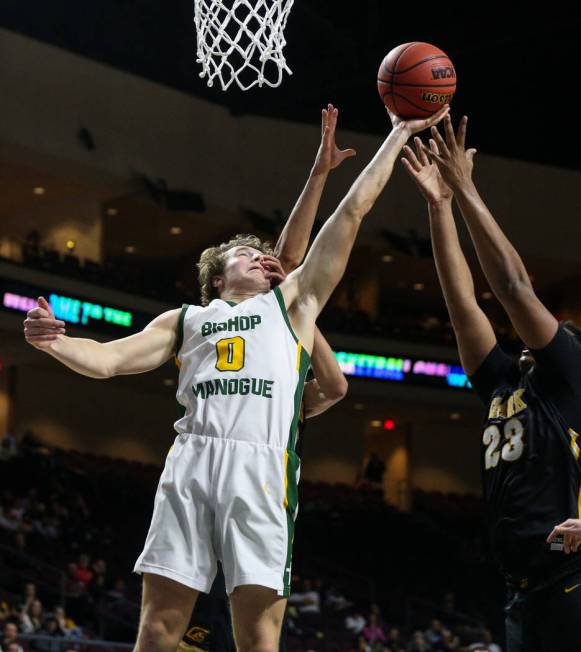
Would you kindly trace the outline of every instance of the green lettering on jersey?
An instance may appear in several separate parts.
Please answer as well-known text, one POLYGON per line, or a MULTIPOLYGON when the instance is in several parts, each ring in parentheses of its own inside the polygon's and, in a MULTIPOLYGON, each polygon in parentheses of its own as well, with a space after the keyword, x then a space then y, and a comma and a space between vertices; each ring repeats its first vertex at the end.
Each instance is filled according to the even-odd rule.
POLYGON ((266 398, 272 398, 272 386, 274 383, 274 381, 270 381, 266 380, 265 379, 263 389, 262 396, 266 398))
POLYGON ((198 383, 197 385, 193 386, 192 387, 193 392, 195 397, 198 397, 200 394, 202 399, 206 399, 204 388, 202 384, 198 383))
POLYGON ((240 395, 246 395, 249 393, 249 389, 250 381, 248 378, 241 378, 239 382, 239 391, 240 395))

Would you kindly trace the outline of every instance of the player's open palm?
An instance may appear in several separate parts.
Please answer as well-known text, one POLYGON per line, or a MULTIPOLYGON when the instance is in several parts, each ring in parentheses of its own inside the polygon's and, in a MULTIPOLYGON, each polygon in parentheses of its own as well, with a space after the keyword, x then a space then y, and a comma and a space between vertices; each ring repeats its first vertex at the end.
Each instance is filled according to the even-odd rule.
POLYGON ((27 312, 27 317, 24 321, 24 332, 26 341, 36 348, 41 350, 48 349, 54 341, 58 339, 59 335, 65 334, 65 322, 61 320, 57 320, 49 303, 43 297, 39 297, 37 307, 27 312))
POLYGON ((407 172, 415 182, 424 198, 430 203, 433 203, 445 200, 449 200, 453 197, 453 192, 443 179, 436 164, 430 161, 427 154, 422 148, 422 144, 420 138, 416 137, 414 140, 416 152, 410 147, 406 145, 404 148, 404 158, 402 158, 402 162, 407 172))
POLYGON ((461 120, 456 134, 454 133, 450 116, 446 115, 444 119, 445 140, 435 126, 431 128, 430 150, 424 147, 424 151, 430 155, 436 163, 446 183, 453 189, 457 188, 471 181, 473 166, 473 161, 476 149, 465 149, 467 119, 465 115, 461 120))
POLYGON ((337 167, 347 158, 355 156, 356 152, 354 149, 350 148, 343 150, 339 149, 336 144, 335 136, 338 117, 338 109, 331 104, 328 104, 327 108, 322 110, 322 138, 313 169, 314 174, 324 174, 337 167))

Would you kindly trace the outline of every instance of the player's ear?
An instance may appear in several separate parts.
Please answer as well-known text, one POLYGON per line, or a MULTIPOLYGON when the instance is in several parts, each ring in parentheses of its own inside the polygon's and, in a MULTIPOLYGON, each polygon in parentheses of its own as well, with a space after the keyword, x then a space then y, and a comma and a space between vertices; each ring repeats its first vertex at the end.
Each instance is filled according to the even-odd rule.
POLYGON ((219 293, 223 288, 224 282, 222 276, 214 276, 212 279, 212 287, 216 289, 219 293))

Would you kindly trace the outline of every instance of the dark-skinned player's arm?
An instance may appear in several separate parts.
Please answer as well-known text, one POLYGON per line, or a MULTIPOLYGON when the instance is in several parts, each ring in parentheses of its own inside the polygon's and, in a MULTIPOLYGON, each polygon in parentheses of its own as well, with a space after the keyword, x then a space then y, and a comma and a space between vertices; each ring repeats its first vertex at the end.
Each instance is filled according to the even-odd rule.
POLYGON ((553 339, 558 329, 558 322, 537 297, 532 286, 529 276, 521 258, 497 223, 480 196, 472 179, 472 159, 476 150, 465 150, 467 117, 462 117, 457 134, 454 133, 449 115, 444 122, 445 140, 434 127, 430 144, 432 155, 446 183, 451 187, 474 244, 482 268, 492 290, 507 312, 512 323, 521 340, 531 349, 544 349, 553 339))
POLYGON ((322 194, 330 171, 337 167, 347 158, 356 155, 355 149, 340 150, 336 145, 335 136, 339 110, 331 104, 322 110, 321 141, 314 163, 306 183, 275 246, 274 254, 280 261, 285 271, 289 273, 301 264, 307 250, 310 237, 322 194))
MULTIPOLYGON (((429 119, 403 121, 395 116, 391 117, 394 126, 391 132, 371 161, 357 178, 338 207, 321 229, 311 247, 302 265, 289 275, 280 286, 287 306, 297 315, 297 320, 312 324, 324 306, 343 275, 362 220, 370 210, 391 176, 395 162, 402 148, 410 136, 439 122, 449 110, 447 106, 429 119)), ((312 342, 305 341, 306 348, 312 347, 312 342)))
POLYGON ((404 147, 405 158, 401 159, 405 168, 418 187, 428 206, 431 237, 436 268, 450 318, 456 337, 461 363, 466 373, 470 376, 480 367, 497 342, 492 326, 477 302, 472 275, 462 250, 452 210, 453 192, 443 180, 436 165, 430 161, 422 148, 420 138, 415 138, 416 153, 408 146, 404 147))
POLYGON ((125 338, 102 343, 90 339, 69 337, 65 335, 64 322, 55 319, 51 306, 43 297, 39 297, 38 307, 30 310, 24 323, 24 332, 26 341, 36 348, 47 353, 77 373, 96 379, 103 379, 118 375, 125 375, 141 373, 157 368, 175 355, 177 326, 181 309, 170 310, 158 316, 140 332, 125 338))

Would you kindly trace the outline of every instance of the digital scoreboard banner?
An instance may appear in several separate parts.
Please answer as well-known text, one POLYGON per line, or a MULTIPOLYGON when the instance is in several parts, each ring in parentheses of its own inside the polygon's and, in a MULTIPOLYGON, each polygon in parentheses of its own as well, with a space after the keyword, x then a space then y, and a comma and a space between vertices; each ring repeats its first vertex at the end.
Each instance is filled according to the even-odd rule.
POLYGON ((467 377, 461 366, 441 361, 409 357, 387 356, 339 351, 335 353, 335 357, 343 373, 347 376, 351 376, 410 384, 439 387, 465 389, 471 387, 467 377))
POLYGON ((92 330, 122 337, 140 330, 155 316, 141 312, 130 310, 124 307, 101 302, 93 298, 66 292, 52 288, 35 286, 5 279, 0 279, 0 306, 2 310, 24 314, 36 306, 38 296, 44 296, 50 304, 56 318, 64 321, 73 326, 92 330))

